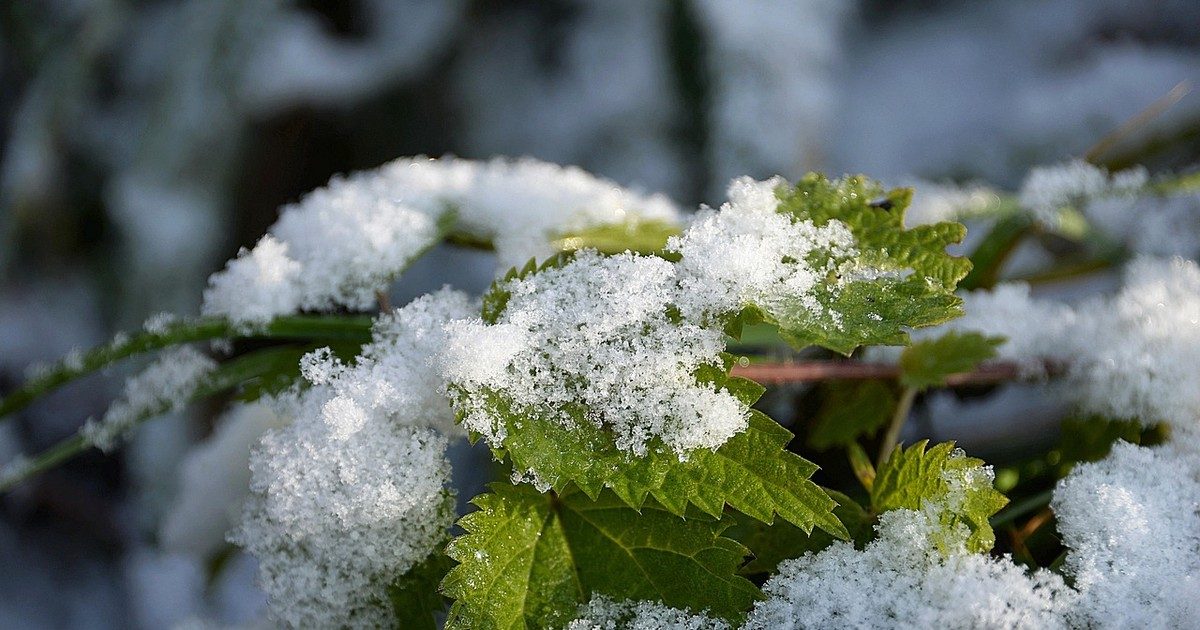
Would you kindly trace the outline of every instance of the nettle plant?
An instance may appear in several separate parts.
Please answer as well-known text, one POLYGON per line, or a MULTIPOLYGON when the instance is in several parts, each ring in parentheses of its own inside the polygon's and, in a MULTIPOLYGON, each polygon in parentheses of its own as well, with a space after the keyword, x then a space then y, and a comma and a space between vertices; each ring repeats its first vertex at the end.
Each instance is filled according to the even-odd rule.
POLYGON ((912 189, 887 189, 863 177, 735 180, 725 205, 685 218, 668 199, 631 192, 580 171, 527 160, 479 162, 422 157, 336 180, 284 210, 269 234, 211 278, 201 319, 154 317, 143 331, 42 370, 0 403, 0 414, 14 413, 57 385, 135 354, 166 348, 103 417, 48 452, 10 463, 0 484, 6 488, 89 447, 113 450, 134 426, 199 398, 232 390, 238 402, 225 420, 227 453, 185 465, 183 519, 196 520, 205 501, 242 510, 227 539, 257 557, 273 622, 291 627, 602 628, 1016 627, 1187 626, 1200 621, 1200 280, 1195 241, 1174 227, 1200 218, 1194 178, 1151 178, 1074 163, 1034 170, 1019 197, 956 189, 924 202, 922 218, 985 218, 986 230, 961 257, 949 254, 967 230, 952 220, 905 227, 912 189), (1028 392, 1074 405, 1061 448, 1029 455, 997 472, 950 443, 898 443, 913 405, 951 387, 986 388, 1023 379, 1028 392), (494 250, 505 272, 480 299, 446 288, 393 310, 382 292, 413 260, 439 242, 494 250), (1017 246, 1039 238, 1074 244, 1052 273, 1126 264, 1121 290, 1073 304, 1035 298, 1028 282, 997 283, 1017 246), (496 481, 457 516, 447 446, 458 439, 484 444, 494 457, 496 481), (758 406, 766 388, 757 381, 812 382, 812 386, 779 390, 800 408, 801 441, 758 406), (1165 208, 1140 224, 1160 226, 1160 239, 1111 228, 1132 208, 1165 208), (769 358, 786 344, 798 353, 786 364, 769 358), (189 344, 217 341, 207 354, 189 344))

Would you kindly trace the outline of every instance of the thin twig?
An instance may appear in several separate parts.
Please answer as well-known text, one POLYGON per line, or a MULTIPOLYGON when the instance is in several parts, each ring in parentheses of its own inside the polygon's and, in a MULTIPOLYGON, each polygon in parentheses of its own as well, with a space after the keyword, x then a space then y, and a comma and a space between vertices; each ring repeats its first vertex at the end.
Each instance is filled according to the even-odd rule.
POLYGON ((376 294, 377 303, 380 313, 389 313, 393 310, 390 299, 386 291, 378 290, 376 294))
POLYGON ((1161 115, 1177 103, 1191 91, 1191 83, 1187 79, 1175 85, 1168 93, 1157 99, 1111 132, 1100 139, 1084 154, 1084 158, 1087 162, 1096 163, 1097 159, 1126 137, 1161 115))

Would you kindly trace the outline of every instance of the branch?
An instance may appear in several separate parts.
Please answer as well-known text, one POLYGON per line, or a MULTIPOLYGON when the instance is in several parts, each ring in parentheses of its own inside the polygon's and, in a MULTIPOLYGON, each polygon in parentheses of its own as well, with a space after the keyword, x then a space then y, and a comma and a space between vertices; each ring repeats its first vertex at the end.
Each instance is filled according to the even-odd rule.
POLYGON ((349 341, 364 343, 370 340, 370 319, 364 317, 309 316, 297 315, 277 318, 262 328, 247 333, 223 318, 204 318, 173 323, 158 332, 146 332, 126 337, 61 361, 38 374, 0 400, 0 419, 24 408, 40 397, 65 384, 128 357, 180 344, 207 340, 252 338, 298 340, 349 341))
MULTIPOLYGON (((835 380, 897 380, 901 374, 899 366, 889 363, 874 363, 842 360, 838 361, 811 361, 780 363, 762 363, 746 365, 734 365, 731 375, 747 378, 763 384, 786 384, 835 380)), ((945 384, 950 387, 970 385, 988 385, 1025 379, 1030 377, 1030 371, 1015 362, 1004 361, 983 364, 973 371, 948 375, 945 384)), ((1060 374, 1066 366, 1056 360, 1043 360, 1043 371, 1048 377, 1060 374)))

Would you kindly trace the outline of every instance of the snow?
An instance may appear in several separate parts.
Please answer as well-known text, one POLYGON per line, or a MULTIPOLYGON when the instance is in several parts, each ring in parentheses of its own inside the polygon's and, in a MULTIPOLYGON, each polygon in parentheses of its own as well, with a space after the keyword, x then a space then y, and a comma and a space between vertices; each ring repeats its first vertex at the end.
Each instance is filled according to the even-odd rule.
POLYGON ((688 611, 669 607, 660 602, 638 601, 618 601, 603 595, 593 595, 589 602, 580 608, 579 617, 568 624, 565 630, 729 630, 730 626, 727 622, 700 614, 694 614, 688 611))
POLYGON ((212 435, 192 448, 178 465, 180 472, 179 490, 159 528, 159 540, 163 549, 170 552, 187 554, 196 558, 207 558, 225 546, 225 535, 237 520, 249 491, 250 472, 248 466, 251 446, 269 429, 283 425, 283 420, 265 403, 258 402, 231 408, 219 421, 212 435))
POLYGON ((1083 212, 1096 226, 1111 237, 1119 240, 1133 252, 1161 256, 1180 256, 1194 259, 1200 256, 1200 194, 1191 190, 1164 195, 1153 195, 1104 197, 1092 200, 1083 205, 1083 212))
POLYGON ((401 158, 377 169, 332 179, 328 186, 312 192, 298 203, 285 207, 278 222, 253 250, 244 250, 223 271, 213 275, 205 295, 205 314, 226 316, 245 325, 262 324, 277 316, 304 309, 327 309, 338 305, 361 310, 373 306, 377 292, 386 289, 391 279, 440 238, 438 223, 450 210, 455 213, 458 228, 494 243, 501 267, 520 265, 532 257, 544 258, 554 253, 550 239, 582 228, 641 219, 677 222, 679 214, 673 203, 661 195, 645 196, 579 170, 527 159, 480 162, 456 159, 401 158))
POLYGON ((763 586, 768 598, 755 606, 746 623, 746 629, 803 628, 1065 628, 1060 615, 1073 596, 1060 577, 1043 569, 1030 574, 1007 559, 963 552, 967 534, 965 527, 951 535, 961 548, 945 553, 946 532, 942 531, 935 511, 892 510, 883 514, 877 527, 878 537, 859 552, 846 542, 836 542, 825 550, 782 563, 778 573, 763 586))
POLYGON ((1149 176, 1143 168, 1130 169, 1109 175, 1107 171, 1080 160, 1058 164, 1036 167, 1030 170, 1018 193, 1019 203, 1049 225, 1057 225, 1059 208, 1089 199, 1107 196, 1133 195, 1146 185, 1149 176))
POLYGON ((1067 361, 1064 374, 1054 382, 1064 396, 1092 412, 1112 417, 1137 419, 1149 426, 1163 421, 1185 432, 1200 425, 1200 392, 1193 385, 1196 372, 1200 371, 1200 266, 1192 260, 1139 257, 1126 266, 1122 287, 1115 296, 1096 296, 1076 305, 1032 298, 1028 284, 1004 283, 991 290, 965 293, 964 316, 941 327, 916 331, 915 337, 940 334, 949 329, 974 331, 1008 338, 998 349, 998 357, 1019 362, 1031 376, 1044 373, 1044 359, 1067 361))
POLYGON ((703 209, 683 234, 669 240, 667 249, 680 254, 679 270, 682 288, 679 305, 685 317, 699 321, 735 311, 749 304, 758 305, 769 313, 800 306, 817 316, 836 317, 835 313, 827 313, 813 293, 838 259, 855 255, 854 240, 848 228, 835 219, 818 228, 810 221, 793 221, 791 217, 777 212, 778 200, 774 191, 785 183, 780 177, 758 182, 748 178, 737 178, 728 189, 729 201, 718 211, 703 209), (815 268, 807 262, 813 251, 829 252, 827 267, 815 268))
POLYGON ((450 410, 431 358, 441 343, 443 324, 476 310, 466 296, 447 289, 420 299, 377 320, 372 339, 354 365, 342 365, 326 350, 313 353, 302 364, 311 386, 286 393, 277 399, 278 413, 293 418, 289 426, 268 431, 250 455, 250 494, 241 523, 229 539, 254 555, 260 562, 260 584, 268 596, 271 618, 291 627, 382 626, 392 621, 386 591, 390 583, 428 555, 447 538, 453 510, 446 436, 441 431, 455 431, 450 410))
POLYGON ((467 429, 479 432, 496 447, 504 438, 502 419, 492 416, 484 404, 488 391, 500 391, 515 403, 515 409, 527 409, 570 428, 576 421, 569 408, 586 407, 588 420, 613 432, 618 448, 644 456, 656 437, 681 456, 695 448, 715 448, 747 426, 748 409, 728 392, 697 383, 694 372, 702 366, 718 366, 725 339, 721 330, 673 320, 669 310, 679 292, 675 266, 663 259, 627 253, 609 257, 585 250, 565 265, 502 283, 500 288, 511 293, 506 309, 492 326, 477 319, 458 322, 450 328, 448 345, 443 357, 443 373, 459 393, 453 397, 467 429))
POLYGON ((1200 619, 1200 449, 1200 442, 1191 437, 1152 449, 1119 442, 1105 460, 1079 465, 1056 487, 1052 506, 1058 520, 1058 531, 1069 550, 1064 567, 1081 593, 1078 608, 1071 613, 1070 620, 1077 627, 1112 628, 1149 627, 1191 627, 1200 619))
POLYGON ((107 410, 100 421, 89 420, 79 432, 88 443, 104 451, 111 451, 125 435, 147 417, 180 410, 212 371, 217 367, 216 362, 192 347, 186 345, 164 351, 160 357, 143 371, 126 382, 122 397, 107 410))

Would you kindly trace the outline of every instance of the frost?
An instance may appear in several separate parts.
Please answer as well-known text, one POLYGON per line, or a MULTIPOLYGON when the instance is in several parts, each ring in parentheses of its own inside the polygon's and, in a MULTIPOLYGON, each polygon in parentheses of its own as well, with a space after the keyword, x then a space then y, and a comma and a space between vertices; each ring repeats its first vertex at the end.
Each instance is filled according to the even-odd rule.
POLYGON ((443 289, 377 320, 371 341, 353 365, 342 366, 326 351, 318 351, 304 360, 304 374, 314 381, 310 388, 285 394, 277 401, 282 413, 296 418, 288 427, 268 432, 250 456, 251 492, 240 526, 230 539, 260 559, 260 583, 268 596, 272 617, 291 627, 385 626, 392 620, 386 593, 389 584, 430 554, 445 537, 453 516, 453 502, 445 487, 449 482, 446 437, 436 429, 452 430, 452 416, 431 358, 442 342, 443 324, 474 311, 466 295, 443 289))
POLYGON ((499 288, 510 293, 507 305, 495 325, 471 319, 451 325, 442 367, 447 379, 465 395, 455 397, 465 428, 481 433, 496 447, 504 438, 500 426, 484 407, 488 392, 503 392, 518 408, 528 408, 568 427, 583 419, 613 431, 617 447, 643 456, 654 437, 681 454, 695 448, 715 448, 747 426, 748 409, 728 392, 697 383, 695 371, 702 366, 718 367, 724 344, 723 332, 672 318, 672 307, 680 292, 674 264, 659 258, 625 254, 607 257, 585 250, 564 266, 502 283, 499 288))
POLYGON ((678 209, 662 195, 643 196, 577 169, 527 159, 480 162, 456 159, 401 158, 377 169, 338 178, 284 209, 279 220, 253 250, 244 250, 221 272, 213 275, 205 295, 205 314, 225 315, 243 324, 261 324, 276 316, 302 309, 324 309, 339 305, 361 310, 374 304, 375 293, 440 237, 439 220, 454 210, 459 230, 494 242, 501 267, 523 264, 528 258, 552 255, 551 238, 574 230, 642 218, 678 222, 678 209))
POLYGON ((669 607, 659 602, 637 601, 617 601, 603 595, 594 595, 588 603, 580 608, 579 617, 568 624, 565 630, 730 630, 730 625, 722 620, 669 607))
POLYGON ((946 538, 933 511, 893 510, 881 515, 877 539, 858 552, 850 543, 836 542, 824 551, 784 562, 763 588, 768 598, 754 607, 745 627, 749 629, 804 628, 1065 628, 1061 614, 1074 595, 1058 575, 1042 570, 1029 574, 1010 560, 963 552, 967 537, 966 527, 961 527, 957 537, 958 549, 945 553, 946 538))
POLYGON ((195 558, 207 558, 225 544, 225 535, 237 520, 249 490, 250 473, 248 465, 251 448, 268 429, 281 426, 284 421, 263 402, 236 407, 225 414, 210 437, 193 448, 180 463, 179 491, 159 530, 159 538, 165 550, 186 553, 195 558))
POLYGON ((1022 206, 1031 211, 1042 221, 1052 225, 1058 224, 1058 209, 1071 204, 1100 196, 1129 195, 1144 187, 1148 180, 1148 173, 1142 168, 1130 169, 1109 175, 1107 171, 1080 160, 1059 164, 1032 168, 1019 190, 1019 200, 1022 206))
POLYGON ((140 373, 126 381, 122 398, 111 406, 100 421, 89 420, 81 430, 82 437, 90 444, 104 451, 111 451, 121 438, 140 421, 149 416, 180 410, 205 379, 217 366, 216 362, 188 345, 165 351, 160 358, 140 373))
POLYGON ((761 305, 768 313, 789 306, 797 301, 814 314, 827 314, 812 292, 832 268, 826 267, 814 268, 808 261, 810 254, 820 252, 829 258, 853 256, 854 238, 844 223, 834 220, 818 228, 810 221, 793 221, 792 217, 776 212, 779 202, 775 191, 786 182, 779 178, 761 181, 740 177, 731 183, 728 192, 730 201, 718 212, 707 208, 699 214, 685 233, 670 240, 667 247, 683 257, 677 265, 681 278, 682 294, 679 305, 685 316, 698 321, 738 310, 749 304, 761 305))
POLYGON ((1106 460, 1077 466, 1055 489, 1053 504, 1063 542, 1070 549, 1064 567, 1081 593, 1077 609, 1070 614, 1074 626, 1108 628, 1193 627, 1200 618, 1200 452, 1194 439, 1153 448, 1118 443, 1106 460))

